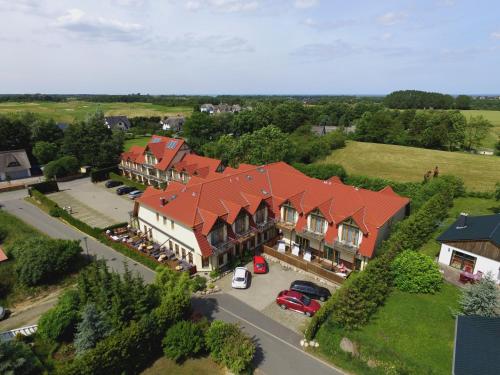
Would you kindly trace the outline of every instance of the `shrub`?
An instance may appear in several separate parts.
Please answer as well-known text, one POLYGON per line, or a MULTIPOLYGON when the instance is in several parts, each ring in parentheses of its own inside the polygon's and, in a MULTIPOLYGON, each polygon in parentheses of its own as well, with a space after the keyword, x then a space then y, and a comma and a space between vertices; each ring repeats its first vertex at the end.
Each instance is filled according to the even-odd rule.
POLYGON ((1 243, 6 239, 8 234, 6 229, 0 227, 0 243, 1 243))
POLYGON ((192 292, 196 292, 202 290, 206 290, 207 280, 205 277, 198 275, 196 275, 191 281, 191 288, 192 292))
POLYGON ((17 341, 4 342, 0 341, 0 373, 8 375, 30 375, 41 374, 43 369, 41 364, 28 345, 17 341))
POLYGON ((19 281, 26 285, 31 286, 54 281, 54 279, 59 277, 67 273, 72 270, 82 250, 77 241, 44 238, 42 237, 35 237, 19 241, 11 247, 11 251, 16 259, 15 269, 19 281))
POLYGON ((109 167, 100 169, 94 169, 90 172, 90 176, 91 182, 97 182, 107 180, 109 177, 111 172, 117 172, 118 170, 119 169, 115 166, 111 166, 113 167, 109 167))
POLYGON ((6 297, 14 287, 16 278, 14 269, 13 264, 5 264, 0 267, 0 299, 6 297))
POLYGON ((188 321, 180 321, 168 329, 162 343, 164 353, 166 357, 179 362, 190 356, 193 356, 199 353, 204 347, 204 343, 203 332, 199 324, 188 321))
POLYGON ((489 317, 495 317, 500 316, 499 309, 500 311, 500 305, 499 300, 500 296, 496 285, 490 274, 486 274, 479 283, 473 284, 463 291, 462 298, 460 302, 461 312, 466 315, 475 315, 489 317))
POLYGON ((437 265, 431 258, 426 255, 413 251, 405 251, 396 257, 392 265, 394 280, 394 285, 402 291, 413 293, 433 293, 439 290, 443 281, 437 265))
POLYGON ((75 174, 79 171, 79 162, 75 157, 71 156, 66 156, 50 162, 45 165, 44 170, 44 174, 47 179, 51 179, 59 177, 64 177, 75 174))
POLYGON ((80 354, 87 350, 95 347, 98 342, 108 336, 111 332, 111 328, 108 322, 106 321, 103 313, 98 311, 94 303, 88 303, 84 308, 82 313, 81 320, 77 327, 77 331, 74 342, 75 349, 77 354, 80 354))
POLYGON ((70 341, 73 337, 79 317, 78 311, 80 302, 78 294, 76 291, 71 290, 66 292, 60 297, 56 306, 51 309, 42 315, 38 324, 38 334, 45 339, 58 342, 65 341, 70 341))
POLYGON ((341 165, 335 164, 306 164, 296 163, 292 165, 295 166, 294 167, 310 177, 316 178, 322 180, 326 180, 334 176, 337 176, 343 180, 347 175, 346 171, 341 165))
POLYGON ((228 323, 221 321, 214 321, 207 331, 205 336, 206 344, 214 361, 225 366, 231 371, 235 373, 239 373, 249 367, 255 353, 255 345, 251 339, 241 331, 237 325, 228 323))
POLYGON ((59 191, 59 189, 57 181, 51 181, 46 181, 29 185, 30 190, 36 190, 42 194, 46 194, 59 191))
POLYGON ((495 191, 494 196, 496 201, 500 200, 500 182, 498 183, 497 183, 495 187, 495 191))

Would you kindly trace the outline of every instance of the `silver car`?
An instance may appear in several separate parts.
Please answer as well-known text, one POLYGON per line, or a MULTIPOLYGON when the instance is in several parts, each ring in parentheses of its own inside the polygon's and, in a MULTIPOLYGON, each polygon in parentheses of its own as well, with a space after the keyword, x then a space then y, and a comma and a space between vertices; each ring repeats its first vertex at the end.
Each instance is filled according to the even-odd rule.
POLYGON ((131 192, 128 195, 129 198, 131 199, 135 199, 139 197, 143 194, 143 192, 139 190, 135 190, 131 192))

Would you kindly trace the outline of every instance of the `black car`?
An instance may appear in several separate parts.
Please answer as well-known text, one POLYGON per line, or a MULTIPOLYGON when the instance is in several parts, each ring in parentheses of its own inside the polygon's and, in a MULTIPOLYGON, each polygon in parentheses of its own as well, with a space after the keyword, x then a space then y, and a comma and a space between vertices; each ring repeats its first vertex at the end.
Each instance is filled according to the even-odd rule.
POLYGON ((121 186, 116 189, 116 193, 119 195, 122 195, 127 194, 135 190, 136 190, 136 188, 129 186, 121 186))
POLYGON ((315 299, 319 299, 321 301, 326 301, 331 295, 330 291, 327 288, 321 287, 312 282, 301 280, 297 280, 292 282, 289 289, 306 295, 311 298, 315 299))
POLYGON ((115 180, 108 180, 107 182, 106 180, 105 186, 106 188, 110 188, 119 186, 123 184, 122 182, 115 180))

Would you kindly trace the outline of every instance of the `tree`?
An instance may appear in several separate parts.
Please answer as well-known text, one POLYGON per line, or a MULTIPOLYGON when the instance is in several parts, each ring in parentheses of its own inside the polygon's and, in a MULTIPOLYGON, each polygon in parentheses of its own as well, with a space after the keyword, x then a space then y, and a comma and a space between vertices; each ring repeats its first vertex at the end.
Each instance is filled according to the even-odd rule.
POLYGON ((52 143, 61 141, 63 137, 63 132, 57 125, 53 119, 46 120, 38 119, 31 124, 31 140, 33 144, 40 141, 52 143))
POLYGON ((392 265, 392 269, 394 276, 394 285, 399 289, 406 292, 415 293, 433 293, 439 290, 443 281, 437 265, 431 258, 426 255, 411 250, 404 252, 397 256, 392 265))
POLYGON ((304 124, 307 118, 306 111, 303 104, 297 101, 289 101, 280 104, 275 107, 273 111, 272 119, 272 123, 285 133, 290 133, 299 127, 304 124))
POLYGON ((474 150, 478 148, 481 144, 481 143, 488 134, 493 125, 481 115, 479 116, 473 116, 466 122, 464 143, 463 147, 467 150, 474 150))
POLYGON ((11 252, 16 260, 15 265, 16 273, 19 281, 28 286, 32 286, 50 282, 72 270, 82 251, 78 241, 51 239, 43 237, 30 237, 16 242, 11 248, 11 252))
POLYGON ((244 134, 239 140, 239 146, 244 154, 240 162, 258 165, 284 160, 288 152, 288 145, 287 136, 278 128, 271 125, 258 130, 250 134, 244 134))
POLYGON ((180 362, 189 357, 198 354, 203 349, 204 345, 203 331, 199 324, 188 321, 180 321, 168 329, 162 343, 165 356, 170 359, 180 362))
POLYGON ((498 156, 500 156, 500 136, 499 139, 495 145, 495 154, 498 156))
POLYGON ((462 298, 460 302, 461 312, 466 315, 475 315, 489 317, 496 317, 500 316, 499 293, 496 285, 490 274, 486 274, 478 283, 471 285, 463 291, 462 298))
POLYGON ((458 95, 455 99, 455 108, 458 109, 462 110, 466 110, 471 108, 471 97, 467 95, 458 95))
POLYGON ((27 115, 17 116, 12 118, 5 115, 0 115, 0 151, 19 149, 25 149, 30 151, 31 147, 30 148, 31 142, 30 140, 31 136, 29 124, 32 118, 27 115))
POLYGON ((42 374, 43 368, 40 362, 31 350, 29 346, 21 342, 15 341, 4 342, 0 340, 0 373, 8 375, 31 375, 42 374))
POLYGON ((37 334, 49 341, 57 342, 66 341, 71 341, 74 334, 76 325, 79 319, 79 312, 80 300, 77 292, 73 290, 69 290, 60 296, 56 305, 41 316, 38 323, 38 329, 37 334))
POLYGON ((74 342, 76 353, 79 355, 87 350, 95 347, 97 343, 106 337, 111 333, 111 328, 109 323, 107 322, 103 313, 98 311, 94 303, 85 304, 81 317, 81 322, 78 324, 74 342))
POLYGON ((222 134, 218 134, 218 132, 214 131, 214 121, 213 117, 206 113, 198 112, 193 112, 191 116, 186 121, 183 128, 183 133, 187 140, 191 148, 195 151, 200 151, 203 145, 206 143, 217 140, 222 134))
POLYGON ((496 182, 495 189, 495 193, 494 195, 496 200, 499 201, 500 199, 500 182, 498 182, 497 184, 496 182))
POLYGON ((45 164, 56 159, 59 149, 59 147, 54 143, 43 141, 39 141, 34 144, 33 151, 32 149, 33 154, 40 164, 45 164))
POLYGON ((73 175, 77 173, 80 169, 80 165, 77 159, 73 156, 64 156, 56 160, 51 161, 45 165, 44 170, 44 174, 47 179, 59 178, 73 175))

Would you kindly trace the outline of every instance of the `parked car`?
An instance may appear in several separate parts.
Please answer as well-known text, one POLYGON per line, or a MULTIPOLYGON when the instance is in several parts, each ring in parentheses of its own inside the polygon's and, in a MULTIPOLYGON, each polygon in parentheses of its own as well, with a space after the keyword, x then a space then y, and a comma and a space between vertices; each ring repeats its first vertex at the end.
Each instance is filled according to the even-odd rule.
POLYGON ((262 256, 254 256, 253 259, 253 267, 254 273, 258 274, 262 274, 267 273, 268 270, 266 261, 265 260, 262 256))
POLYGON ((6 309, 1 306, 0 307, 0 320, 2 320, 6 317, 7 311, 6 309))
POLYGON ((304 314, 309 317, 313 316, 321 307, 317 301, 313 300, 305 295, 294 291, 289 290, 281 291, 276 299, 276 303, 284 310, 288 309, 303 313, 304 314))
POLYGON ((301 280, 297 280, 292 282, 290 286, 290 290, 291 290, 304 294, 309 297, 314 299, 318 299, 321 301, 326 301, 331 295, 330 291, 327 288, 321 287, 312 282, 301 280))
POLYGON ((113 180, 108 180, 107 182, 106 180, 105 186, 106 188, 110 188, 119 186, 123 184, 121 181, 113 180))
POLYGON ((236 267, 234 271, 231 285, 233 288, 240 289, 244 289, 248 287, 249 281, 249 271, 244 267, 236 267))
POLYGON ((116 189, 116 193, 119 195, 122 195, 127 194, 137 189, 133 188, 135 187, 128 186, 124 185, 126 186, 121 186, 116 189))
POLYGON ((128 195, 129 198, 131 199, 135 199, 139 197, 143 194, 143 192, 139 190, 135 190, 131 192, 128 195))

